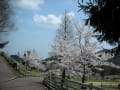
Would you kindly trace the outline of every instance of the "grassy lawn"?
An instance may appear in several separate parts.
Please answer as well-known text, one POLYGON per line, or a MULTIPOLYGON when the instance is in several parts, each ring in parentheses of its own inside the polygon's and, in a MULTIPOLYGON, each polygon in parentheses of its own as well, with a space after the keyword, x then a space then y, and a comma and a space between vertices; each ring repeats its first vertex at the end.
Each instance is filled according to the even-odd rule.
MULTIPOLYGON (((118 83, 120 83, 120 81, 113 79, 115 80, 107 80, 109 79, 100 80, 88 79, 86 82, 94 83, 92 84, 95 86, 101 87, 102 84, 102 88, 106 90, 120 90, 120 89, 116 88, 118 87, 118 83)), ((77 77, 73 77, 72 80, 78 82, 82 83, 81 82, 81 78, 77 77)))
POLYGON ((45 73, 40 71, 34 70, 22 64, 20 64, 20 68, 19 72, 25 76, 30 77, 30 76, 39 77, 44 77, 45 73))
MULTIPOLYGON (((97 79, 99 80, 95 79, 90 79, 90 78, 85 81, 87 82, 118 82, 118 80, 114 79, 102 79, 104 80, 97 79)), ((71 79, 79 82, 81 82, 82 81, 80 77, 74 77, 71 79)))
POLYGON ((108 87, 104 86, 102 87, 106 90, 120 90, 120 89, 119 89, 116 87, 108 87))

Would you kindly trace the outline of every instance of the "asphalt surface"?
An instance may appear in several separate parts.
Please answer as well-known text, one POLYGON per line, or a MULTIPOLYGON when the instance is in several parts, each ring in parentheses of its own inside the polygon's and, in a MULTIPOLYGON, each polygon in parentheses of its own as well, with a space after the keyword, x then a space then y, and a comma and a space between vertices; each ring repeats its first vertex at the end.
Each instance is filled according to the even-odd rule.
POLYGON ((42 85, 42 81, 39 77, 35 77, 23 78, 16 78, 18 77, 14 75, 6 64, 3 58, 0 56, 0 90, 47 90, 46 87, 44 87, 43 83, 42 85))

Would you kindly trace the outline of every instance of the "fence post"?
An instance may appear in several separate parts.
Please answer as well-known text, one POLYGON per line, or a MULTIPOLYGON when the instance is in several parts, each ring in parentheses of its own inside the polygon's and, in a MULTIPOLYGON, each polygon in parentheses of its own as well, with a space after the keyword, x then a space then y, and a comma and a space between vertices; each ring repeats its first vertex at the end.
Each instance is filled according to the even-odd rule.
POLYGON ((92 89, 93 84, 91 82, 89 85, 89 90, 93 90, 92 89))

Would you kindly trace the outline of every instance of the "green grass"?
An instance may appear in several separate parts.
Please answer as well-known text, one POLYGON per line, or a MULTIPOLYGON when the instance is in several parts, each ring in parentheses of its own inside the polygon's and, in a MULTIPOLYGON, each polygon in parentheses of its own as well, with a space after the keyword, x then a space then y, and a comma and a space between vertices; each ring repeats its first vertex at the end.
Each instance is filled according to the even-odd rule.
MULTIPOLYGON (((101 81, 102 83, 102 88, 106 90, 120 90, 120 89, 116 88, 119 86, 117 86, 119 82, 119 81, 114 79, 113 81, 113 79, 111 80, 106 79, 102 80, 89 79, 88 78, 86 82, 90 82, 93 83, 94 87, 95 86, 101 87, 101 81), (96 84, 97 82, 98 84, 99 85, 96 84)), ((82 81, 81 78, 77 77, 73 77, 71 80, 78 82, 82 83, 80 82, 82 81)))
MULTIPOLYGON (((101 79, 103 80, 99 79, 92 79, 88 78, 84 81, 89 82, 118 82, 118 80, 114 79, 101 79)), ((81 82, 82 81, 80 77, 73 77, 72 80, 79 82, 81 82)))
POLYGON ((20 69, 19 70, 15 70, 17 69, 12 67, 12 65, 13 61, 15 60, 5 55, 2 55, 2 57, 4 57, 6 63, 10 69, 16 76, 29 77, 39 77, 43 78, 45 74, 45 73, 40 71, 34 70, 32 69, 27 66, 23 65, 24 64, 17 62, 19 61, 15 61, 20 65, 20 69), (28 72, 29 71, 31 72, 28 72))
POLYGON ((112 80, 107 79, 99 80, 89 79, 88 82, 90 81, 91 82, 117 82, 117 80, 116 79, 112 80))
POLYGON ((81 78, 77 77, 73 77, 71 80, 78 82, 82 82, 81 78))
POLYGON ((106 90, 120 90, 120 89, 116 88, 118 87, 112 86, 105 86, 101 87, 104 88, 106 90))
POLYGON ((20 64, 20 73, 28 77, 32 76, 37 77, 43 77, 44 76, 44 72, 39 71, 35 70, 32 69, 22 64, 20 64))
MULTIPOLYGON (((11 66, 12 60, 10 58, 4 57, 5 60, 4 60, 6 64, 13 73, 14 75, 19 76, 20 74, 17 70, 16 72, 16 69, 11 66)), ((3 57, 3 56, 2 55, 2 57, 3 57)), ((22 76, 23 75, 21 75, 21 76, 22 76)))

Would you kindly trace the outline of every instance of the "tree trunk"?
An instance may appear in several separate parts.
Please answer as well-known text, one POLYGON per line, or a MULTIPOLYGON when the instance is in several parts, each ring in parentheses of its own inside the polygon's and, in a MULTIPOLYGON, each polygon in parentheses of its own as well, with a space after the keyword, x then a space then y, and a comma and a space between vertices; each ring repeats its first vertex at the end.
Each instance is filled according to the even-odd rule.
POLYGON ((65 67, 62 72, 62 76, 61 85, 61 89, 63 86, 66 74, 65 69, 65 67))
POLYGON ((82 83, 85 83, 85 63, 83 66, 83 72, 82 79, 82 83))

